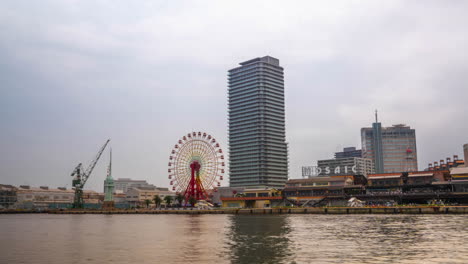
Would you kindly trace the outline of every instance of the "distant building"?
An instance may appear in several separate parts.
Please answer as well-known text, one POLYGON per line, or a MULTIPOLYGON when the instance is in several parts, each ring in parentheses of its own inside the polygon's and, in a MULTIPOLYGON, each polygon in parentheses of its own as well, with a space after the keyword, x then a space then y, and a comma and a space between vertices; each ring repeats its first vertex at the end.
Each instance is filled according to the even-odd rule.
POLYGON ((280 206, 283 202, 284 204, 283 197, 281 196, 281 192, 276 189, 272 188, 267 188, 249 189, 245 188, 241 194, 237 194, 231 197, 221 197, 222 207, 235 208, 270 208, 276 206, 280 206))
POLYGON ((175 197, 176 193, 168 190, 168 188, 160 188, 153 186, 144 186, 142 187, 133 187, 128 189, 126 193, 126 200, 128 204, 134 207, 139 206, 144 206, 146 200, 150 200, 152 204, 155 196, 159 196, 163 200, 165 196, 170 196, 175 197))
POLYGON ((336 152, 335 155, 335 159, 342 158, 354 157, 361 158, 362 156, 362 150, 360 149, 358 150, 354 147, 347 147, 343 149, 343 152, 336 152))
POLYGON ((31 187, 27 185, 21 185, 17 191, 17 202, 15 206, 18 208, 23 209, 41 208, 46 209, 50 207, 61 208, 66 208, 70 206, 73 202, 74 196, 74 191, 70 189, 62 188, 54 189, 50 189, 46 186, 36 187, 31 187))
POLYGON ((154 185, 150 184, 148 184, 146 180, 133 180, 129 178, 120 178, 116 180, 114 180, 115 192, 122 191, 120 192, 126 193, 129 188, 140 187, 155 187, 154 185))
POLYGON ((424 170, 429 171, 431 171, 448 170, 452 168, 465 166, 465 162, 463 159, 459 159, 457 155, 453 155, 453 160, 449 157, 446 158, 446 160, 442 159, 438 161, 434 161, 433 163, 429 163, 427 168, 424 170))
POLYGON ((222 203, 221 198, 224 197, 234 197, 239 194, 243 193, 244 189, 243 187, 218 187, 215 192, 212 193, 213 197, 212 198, 212 203, 214 204, 221 205, 222 203))
POLYGON ((464 144, 463 149, 464 147, 464 162, 465 166, 467 166, 468 168, 468 144, 464 144))
POLYGON ((451 179, 452 177, 451 182, 452 182, 454 186, 454 190, 457 192, 468 192, 468 144, 463 145, 464 151, 464 164, 460 166, 456 167, 450 169, 451 179))
POLYGON ((261 188, 265 187, 282 188, 287 180, 288 176, 288 167, 287 144, 285 140, 285 113, 284 80, 283 68, 279 65, 279 59, 268 56, 241 62, 239 67, 229 70, 228 78, 229 138, 230 187, 261 188))
MULTIPOLYGON (((60 208, 70 208, 74 199, 74 190, 61 187, 54 189, 45 186, 35 187, 31 187, 27 185, 21 185, 17 190, 17 201, 14 207, 21 209, 37 209, 60 208)), ((83 199, 85 204, 85 208, 100 208, 101 205, 104 198, 104 194, 89 190, 83 190, 83 199)))
POLYGON ((17 200, 17 188, 11 185, 4 185, 0 184, 0 209, 4 208, 8 208, 12 206, 17 200))
POLYGON ((408 126, 401 124, 382 128, 381 123, 377 122, 377 117, 376 121, 371 128, 361 128, 362 156, 373 160, 374 162, 376 173, 388 173, 399 172, 418 171, 415 129, 412 129, 408 126))
POLYGON ((374 165, 372 159, 368 159, 355 157, 350 157, 346 158, 342 158, 323 160, 318 160, 317 165, 320 171, 319 176, 322 175, 332 176, 335 175, 366 175, 370 174, 375 173, 374 165))
POLYGON ((288 180, 284 189, 283 190, 283 196, 286 196, 287 200, 295 205, 310 206, 337 205, 345 205, 351 195, 363 194, 365 191, 363 187, 366 182, 366 178, 362 175, 344 175, 340 176, 320 177, 313 177, 305 179, 292 179, 288 180), (327 197, 347 197, 347 199, 339 199, 338 203, 327 200, 327 197))
POLYGON ((418 171, 416 172, 392 173, 372 174, 368 175, 368 183, 366 189, 368 194, 377 193, 394 194, 398 195, 404 192, 408 193, 427 194, 432 194, 437 190, 445 192, 451 188, 447 187, 450 183, 450 175, 448 171, 418 171))

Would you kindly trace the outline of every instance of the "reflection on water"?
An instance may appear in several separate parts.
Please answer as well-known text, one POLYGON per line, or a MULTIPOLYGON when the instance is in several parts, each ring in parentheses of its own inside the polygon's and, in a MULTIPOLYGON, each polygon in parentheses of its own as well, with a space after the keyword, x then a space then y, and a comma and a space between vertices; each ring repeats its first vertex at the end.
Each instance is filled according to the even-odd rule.
POLYGON ((0 263, 204 263, 397 263, 468 263, 468 217, 464 215, 0 215, 0 263))
POLYGON ((293 252, 288 248, 289 244, 289 240, 288 235, 291 230, 289 224, 288 216, 282 215, 231 215, 227 218, 230 220, 230 227, 225 246, 230 256, 232 263, 279 263, 290 257, 293 252))
POLYGON ((412 215, 340 215, 336 216, 328 215, 310 216, 298 215, 291 218, 292 231, 290 235, 295 252, 295 260, 299 263, 307 263, 311 262, 318 263, 468 263, 468 249, 465 245, 468 241, 468 217, 461 215, 428 215, 424 216, 412 215))

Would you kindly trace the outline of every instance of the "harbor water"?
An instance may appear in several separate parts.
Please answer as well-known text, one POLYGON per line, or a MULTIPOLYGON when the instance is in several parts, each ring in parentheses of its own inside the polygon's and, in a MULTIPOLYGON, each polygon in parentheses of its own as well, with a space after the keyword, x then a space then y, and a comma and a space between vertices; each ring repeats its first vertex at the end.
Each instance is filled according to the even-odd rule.
POLYGON ((464 215, 61 215, 39 214, 0 215, 0 263, 215 263, 219 264, 224 263, 468 263, 468 217, 464 215))

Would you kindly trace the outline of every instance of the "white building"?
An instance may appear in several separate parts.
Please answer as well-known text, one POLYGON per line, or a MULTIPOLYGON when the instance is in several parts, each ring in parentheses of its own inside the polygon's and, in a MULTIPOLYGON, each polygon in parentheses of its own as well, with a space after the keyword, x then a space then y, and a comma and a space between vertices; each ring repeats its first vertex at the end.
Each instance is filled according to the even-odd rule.
POLYGON ((155 187, 154 185, 150 184, 148 184, 146 180, 133 180, 129 178, 119 178, 116 180, 114 180, 115 189, 113 190, 117 193, 119 191, 123 191, 121 192, 125 193, 127 192, 129 188, 140 187, 155 187))
POLYGON ((154 199, 156 195, 160 197, 162 201, 163 200, 165 196, 171 196, 175 199, 176 193, 168 190, 168 188, 160 188, 152 186, 147 186, 149 187, 137 187, 128 189, 127 193, 126 194, 126 199, 128 203, 132 206, 146 206, 145 203, 146 200, 150 200, 152 204, 154 199))
MULTIPOLYGON (((40 208, 44 209, 51 208, 65 208, 70 206, 73 204, 75 192, 73 189, 69 189, 62 187, 56 189, 52 189, 46 186, 35 187, 31 187, 26 185, 21 185, 17 190, 17 201, 15 205, 16 208, 25 208, 23 209, 40 208)), ((83 193, 84 204, 100 204, 103 199, 103 194, 90 190, 85 190, 83 193)))

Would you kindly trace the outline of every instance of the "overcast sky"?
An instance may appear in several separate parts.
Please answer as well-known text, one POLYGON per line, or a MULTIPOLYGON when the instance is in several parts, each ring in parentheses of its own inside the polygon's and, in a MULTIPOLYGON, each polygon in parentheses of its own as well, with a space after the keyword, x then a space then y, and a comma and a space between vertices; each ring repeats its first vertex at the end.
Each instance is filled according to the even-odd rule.
MULTIPOLYGON (((70 174, 79 161, 87 165, 107 138, 111 138, 114 178, 127 177, 146 180, 159 186, 169 186, 167 175, 168 155, 179 137, 193 130, 211 132, 227 152, 227 71, 248 59, 268 55, 278 58, 285 73, 287 140, 289 144, 289 178, 299 178, 302 165, 314 165, 317 159, 332 158, 334 152, 348 146, 360 146, 360 128, 370 126, 374 119, 374 110, 378 108, 383 126, 404 123, 416 129, 419 168, 424 169, 427 163, 456 154, 462 155, 462 145, 468 142, 468 66, 467 1, 177 1, 3 1, 0 6, 0 184, 22 184, 72 187, 70 174)), ((88 182, 87 189, 102 190, 109 156, 107 151, 88 182)))

